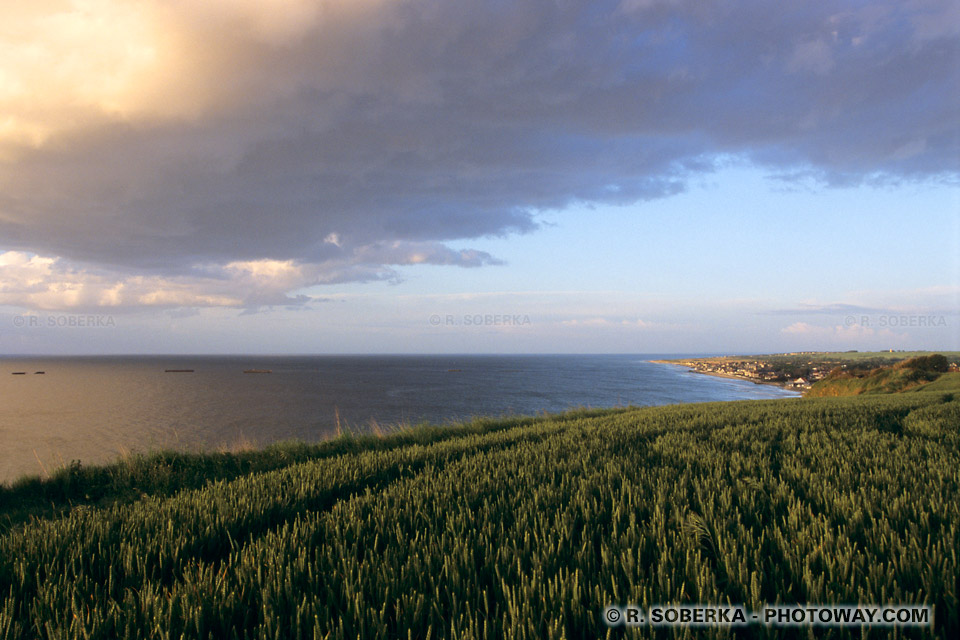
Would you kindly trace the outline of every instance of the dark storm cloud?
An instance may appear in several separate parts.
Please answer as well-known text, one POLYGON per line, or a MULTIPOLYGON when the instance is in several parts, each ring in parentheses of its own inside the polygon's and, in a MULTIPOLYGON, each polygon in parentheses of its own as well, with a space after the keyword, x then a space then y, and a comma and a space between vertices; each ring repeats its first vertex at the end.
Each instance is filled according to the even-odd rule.
POLYGON ((357 15, 329 10, 297 31, 273 31, 267 40, 238 31, 212 31, 186 21, 166 24, 197 57, 197 79, 167 85, 171 100, 179 92, 199 105, 192 115, 117 117, 83 110, 36 147, 0 142, 0 247, 26 250, 117 270, 182 275, 235 261, 272 259, 314 264, 317 283, 390 277, 383 265, 425 263, 471 266, 496 262, 484 253, 447 249, 446 242, 535 230, 535 212, 576 202, 631 203, 681 192, 690 176, 711 170, 718 157, 741 155, 783 176, 812 174, 829 183, 850 184, 865 180, 957 179, 960 120, 960 11, 955 1, 811 2, 598 1, 456 2, 373 2, 357 15))

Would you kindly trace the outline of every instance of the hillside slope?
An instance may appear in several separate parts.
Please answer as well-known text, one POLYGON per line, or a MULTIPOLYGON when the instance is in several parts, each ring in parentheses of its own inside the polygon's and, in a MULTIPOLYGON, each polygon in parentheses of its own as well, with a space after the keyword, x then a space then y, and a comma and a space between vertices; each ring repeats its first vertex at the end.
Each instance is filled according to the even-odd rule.
POLYGON ((830 397, 858 395, 897 393, 921 390, 947 376, 934 390, 947 390, 953 388, 955 376, 948 372, 949 362, 943 355, 935 354, 928 356, 914 358, 889 366, 884 366, 866 370, 849 370, 845 368, 837 368, 825 378, 815 383, 804 395, 808 397, 830 397))

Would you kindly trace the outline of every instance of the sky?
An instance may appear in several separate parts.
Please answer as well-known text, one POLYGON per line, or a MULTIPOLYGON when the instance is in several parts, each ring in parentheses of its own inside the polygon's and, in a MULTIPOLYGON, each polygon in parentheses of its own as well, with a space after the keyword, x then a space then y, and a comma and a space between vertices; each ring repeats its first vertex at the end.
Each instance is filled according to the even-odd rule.
POLYGON ((162 353, 758 353, 805 350, 960 349, 960 4, 950 0, 807 1, 803 2, 672 0, 461 0, 40 0, 0 4, 0 354, 162 353))

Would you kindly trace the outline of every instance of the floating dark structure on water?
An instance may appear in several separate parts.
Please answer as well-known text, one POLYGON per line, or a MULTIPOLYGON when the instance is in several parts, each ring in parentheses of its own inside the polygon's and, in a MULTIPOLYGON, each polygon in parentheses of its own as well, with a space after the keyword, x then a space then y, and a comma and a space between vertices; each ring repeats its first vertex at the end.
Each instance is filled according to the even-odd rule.
POLYGON ((243 371, 243 373, 272 373, 272 370, 268 369, 248 369, 243 371))

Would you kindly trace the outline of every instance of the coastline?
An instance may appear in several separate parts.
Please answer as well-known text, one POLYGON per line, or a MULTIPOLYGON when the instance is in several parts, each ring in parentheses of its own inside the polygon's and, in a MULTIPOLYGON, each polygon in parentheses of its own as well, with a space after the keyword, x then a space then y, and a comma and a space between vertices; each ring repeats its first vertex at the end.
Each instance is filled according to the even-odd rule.
POLYGON ((703 375, 745 381, 760 385, 774 386, 789 391, 793 391, 802 396, 802 393, 792 388, 786 383, 770 381, 760 380, 750 377, 712 371, 702 371, 692 368, 688 361, 650 360, 647 362, 682 367, 686 368, 688 372, 703 375))

